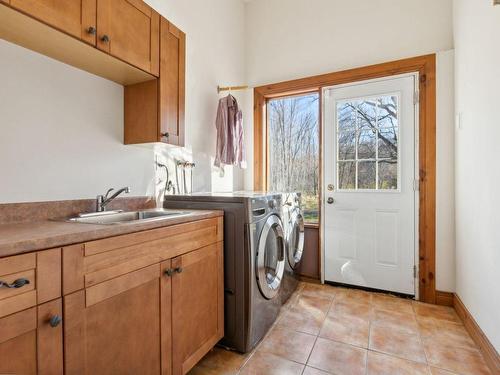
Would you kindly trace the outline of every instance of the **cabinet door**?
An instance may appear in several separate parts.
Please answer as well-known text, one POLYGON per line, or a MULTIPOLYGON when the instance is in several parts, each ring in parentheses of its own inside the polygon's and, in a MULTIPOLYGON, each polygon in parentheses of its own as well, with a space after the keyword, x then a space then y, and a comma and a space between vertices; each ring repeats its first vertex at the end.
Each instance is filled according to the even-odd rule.
POLYGON ((150 73, 158 76, 159 56, 159 14, 141 0, 97 0, 97 21, 98 37, 97 44, 98 48, 105 51, 118 58, 150 73))
POLYGON ((58 375, 63 373, 63 354, 62 331, 62 307, 61 298, 8 316, 0 319, 0 374, 39 375, 58 375))
POLYGON ((159 98, 160 139, 165 142, 176 145, 184 146, 184 117, 185 95, 185 34, 172 24, 162 17, 160 28, 160 63, 159 98))
POLYGON ((95 0, 10 0, 11 6, 49 25, 94 45, 96 41, 96 5, 95 0))
POLYGON ((128 374, 159 375, 161 370, 160 313, 160 265, 156 264, 124 275, 68 295, 64 297, 64 307, 65 321, 64 330, 65 364, 66 373, 74 375, 79 374, 128 374))
POLYGON ((173 357, 173 375, 185 374, 223 337, 223 263, 222 242, 220 242, 172 259, 172 267, 175 271, 172 280, 172 335, 173 357))

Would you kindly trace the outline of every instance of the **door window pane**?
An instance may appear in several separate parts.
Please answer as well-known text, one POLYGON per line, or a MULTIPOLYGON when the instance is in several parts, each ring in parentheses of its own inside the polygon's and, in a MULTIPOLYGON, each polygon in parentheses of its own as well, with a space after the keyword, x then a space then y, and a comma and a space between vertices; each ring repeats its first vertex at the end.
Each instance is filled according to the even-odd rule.
MULTIPOLYGON (((287 192, 298 191, 302 193, 302 201, 303 215, 306 222, 318 222, 319 213, 319 93, 309 93, 302 95, 272 99, 267 102, 268 146, 268 162, 269 166, 268 189, 272 191, 287 192)), ((346 117, 342 122, 344 129, 355 129, 355 118, 346 117)), ((344 151, 347 157, 354 158, 355 146, 355 140, 344 151)))
POLYGON ((338 174, 339 176, 338 181, 339 189, 355 189, 356 185, 355 181, 356 177, 356 162, 352 161, 346 162, 338 162, 338 174))
POLYGON ((376 189, 376 161, 364 161, 358 163, 358 189, 376 189))
POLYGON ((352 100, 337 101, 337 148, 338 152, 337 175, 337 184, 339 189, 350 190, 360 189, 367 190, 393 190, 399 187, 398 175, 399 167, 399 140, 398 95, 383 95, 379 96, 352 100))
POLYGON ((388 160, 386 161, 378 161, 378 189, 397 189, 398 174, 397 169, 397 162, 388 160))

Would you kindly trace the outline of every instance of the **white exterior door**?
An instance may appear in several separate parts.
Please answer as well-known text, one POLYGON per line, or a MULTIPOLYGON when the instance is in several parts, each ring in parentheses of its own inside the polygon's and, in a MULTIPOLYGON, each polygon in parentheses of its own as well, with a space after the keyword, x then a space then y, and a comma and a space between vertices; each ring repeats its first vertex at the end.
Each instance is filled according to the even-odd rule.
POLYGON ((416 295, 414 269, 415 264, 417 195, 416 183, 416 121, 417 105, 415 100, 417 75, 408 75, 325 88, 323 92, 324 119, 323 124, 323 163, 324 179, 323 196, 324 279, 329 281, 390 291, 412 295, 416 295))

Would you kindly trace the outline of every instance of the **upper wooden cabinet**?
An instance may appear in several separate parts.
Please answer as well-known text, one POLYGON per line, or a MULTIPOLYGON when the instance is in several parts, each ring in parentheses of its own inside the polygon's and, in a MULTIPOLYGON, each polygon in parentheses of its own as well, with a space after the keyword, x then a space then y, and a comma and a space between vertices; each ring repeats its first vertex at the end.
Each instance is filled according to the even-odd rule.
POLYGON ((125 87, 125 144, 130 144, 160 142, 184 147, 184 140, 185 126, 184 122, 185 102, 185 34, 164 18, 160 16, 160 56, 159 60, 160 66, 159 79, 153 81, 130 85, 125 87))
POLYGON ((141 0, 97 0, 97 47, 102 50, 110 54, 144 70, 158 77, 159 63, 159 14, 141 0))
POLYGON ((165 19, 161 17, 160 34, 160 69, 159 92, 159 110, 160 134, 169 144, 184 146, 184 120, 185 76, 185 34, 172 24, 165 19))
POLYGON ((95 45, 96 41, 96 2, 91 0, 10 0, 10 5, 15 8, 60 30, 91 44, 95 45))

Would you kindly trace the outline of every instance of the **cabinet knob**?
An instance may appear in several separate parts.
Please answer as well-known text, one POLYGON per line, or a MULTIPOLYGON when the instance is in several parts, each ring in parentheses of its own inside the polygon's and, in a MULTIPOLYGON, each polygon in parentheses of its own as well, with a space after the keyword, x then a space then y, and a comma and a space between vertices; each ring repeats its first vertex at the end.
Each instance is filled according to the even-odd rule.
POLYGON ((91 26, 89 27, 88 27, 86 31, 87 31, 88 34, 92 35, 96 35, 97 30, 96 29, 95 27, 91 26))
POLYGON ((168 138, 169 138, 169 133, 167 132, 163 132, 165 133, 160 133, 161 137, 168 138))
POLYGON ((183 269, 182 267, 177 267, 173 270, 177 273, 182 273, 183 269))
POLYGON ((104 35, 101 37, 101 41, 105 43, 107 43, 111 40, 110 39, 108 35, 104 35))
POLYGON ((55 328, 56 327, 62 322, 62 318, 58 315, 55 315, 51 317, 49 321, 50 326, 55 328))
POLYGON ((169 277, 173 275, 174 271, 173 269, 166 269, 164 272, 165 275, 169 276, 169 277))
POLYGON ((4 287, 5 288, 20 288, 26 285, 30 284, 30 282, 29 280, 24 278, 19 278, 21 279, 17 279, 12 283, 8 283, 0 280, 0 288, 4 287))

